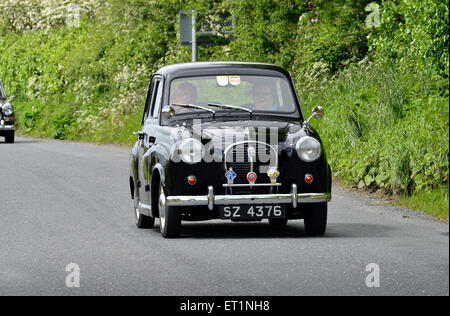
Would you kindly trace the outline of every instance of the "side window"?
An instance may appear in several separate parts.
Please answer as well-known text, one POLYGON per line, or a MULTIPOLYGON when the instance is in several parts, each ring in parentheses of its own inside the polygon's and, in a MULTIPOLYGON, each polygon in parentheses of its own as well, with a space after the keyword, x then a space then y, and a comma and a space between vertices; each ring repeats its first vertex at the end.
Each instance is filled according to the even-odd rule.
POLYGON ((162 96, 163 85, 161 80, 158 80, 156 83, 155 87, 156 91, 154 97, 152 105, 152 111, 151 113, 153 118, 157 118, 161 106, 162 96))
POLYGON ((151 82, 148 92, 146 101, 145 106, 144 112, 142 120, 142 125, 146 121, 149 115, 150 111, 150 107, 154 90, 155 82, 157 80, 153 79, 151 82))

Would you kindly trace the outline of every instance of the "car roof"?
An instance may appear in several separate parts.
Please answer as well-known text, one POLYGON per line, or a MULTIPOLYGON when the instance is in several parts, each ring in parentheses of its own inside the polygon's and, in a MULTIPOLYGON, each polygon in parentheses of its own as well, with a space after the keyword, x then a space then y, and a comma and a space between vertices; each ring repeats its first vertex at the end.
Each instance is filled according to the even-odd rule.
POLYGON ((290 76, 289 72, 279 66, 271 64, 250 62, 238 62, 221 61, 217 62, 199 62, 176 64, 163 67, 157 71, 157 74, 164 76, 173 78, 194 75, 207 75, 221 70, 225 74, 229 71, 238 71, 247 70, 251 74, 260 74, 277 72, 282 74, 289 78, 290 76))

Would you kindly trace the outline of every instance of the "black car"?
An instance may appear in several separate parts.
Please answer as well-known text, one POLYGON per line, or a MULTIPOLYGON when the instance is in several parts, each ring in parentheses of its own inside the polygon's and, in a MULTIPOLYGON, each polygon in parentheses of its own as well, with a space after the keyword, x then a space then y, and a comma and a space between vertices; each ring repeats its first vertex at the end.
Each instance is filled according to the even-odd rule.
POLYGON ((161 234, 165 237, 174 237, 180 234, 182 221, 197 221, 215 219, 235 221, 259 221, 267 219, 271 225, 284 226, 289 220, 304 219, 306 234, 318 236, 325 234, 327 222, 327 204, 331 199, 331 172, 320 137, 310 125, 309 120, 314 117, 318 119, 323 116, 323 109, 316 106, 310 119, 305 119, 290 74, 282 68, 271 64, 226 62, 180 64, 163 67, 152 76, 142 121, 142 130, 136 133, 138 139, 131 153, 129 182, 136 223, 139 228, 150 228, 154 226, 155 218, 159 218, 161 234))
POLYGON ((6 143, 14 143, 15 136, 14 117, 14 109, 10 102, 14 101, 14 96, 8 99, 7 98, 3 85, 0 79, 0 136, 5 138, 6 143))

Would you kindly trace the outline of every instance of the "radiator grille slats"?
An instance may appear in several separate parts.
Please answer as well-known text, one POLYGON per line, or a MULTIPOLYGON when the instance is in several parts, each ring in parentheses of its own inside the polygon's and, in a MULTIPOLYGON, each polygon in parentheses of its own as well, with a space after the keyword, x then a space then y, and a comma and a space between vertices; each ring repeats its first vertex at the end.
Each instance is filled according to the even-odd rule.
MULTIPOLYGON (((276 160, 273 156, 275 154, 268 144, 253 143, 245 142, 246 143, 235 144, 226 154, 225 160, 227 164, 227 168, 233 168, 237 176, 233 183, 238 184, 248 184, 247 175, 251 170, 251 165, 249 155, 249 149, 251 146, 256 154, 253 165, 253 170, 257 175, 257 179, 256 183, 270 183, 270 179, 267 175, 265 168, 261 170, 261 166, 267 167, 276 160)), ((270 193, 271 187, 239 187, 232 189, 233 194, 265 194, 270 193)))

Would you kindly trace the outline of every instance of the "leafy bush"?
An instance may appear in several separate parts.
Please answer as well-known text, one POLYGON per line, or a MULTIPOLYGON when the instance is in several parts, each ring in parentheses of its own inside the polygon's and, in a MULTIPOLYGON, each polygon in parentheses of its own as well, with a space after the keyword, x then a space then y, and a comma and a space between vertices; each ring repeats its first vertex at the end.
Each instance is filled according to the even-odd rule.
POLYGON ((441 75, 448 77, 449 65, 449 0, 409 0, 407 1, 385 0, 381 8, 381 25, 370 38, 371 49, 376 51, 379 58, 384 58, 397 61, 402 61, 414 58, 422 68, 426 69, 432 67, 439 71, 441 75))
POLYGON ((66 139, 68 135, 71 124, 74 122, 74 118, 71 112, 66 111, 66 112, 57 114, 52 116, 51 120, 51 124, 50 137, 56 139, 66 139))

